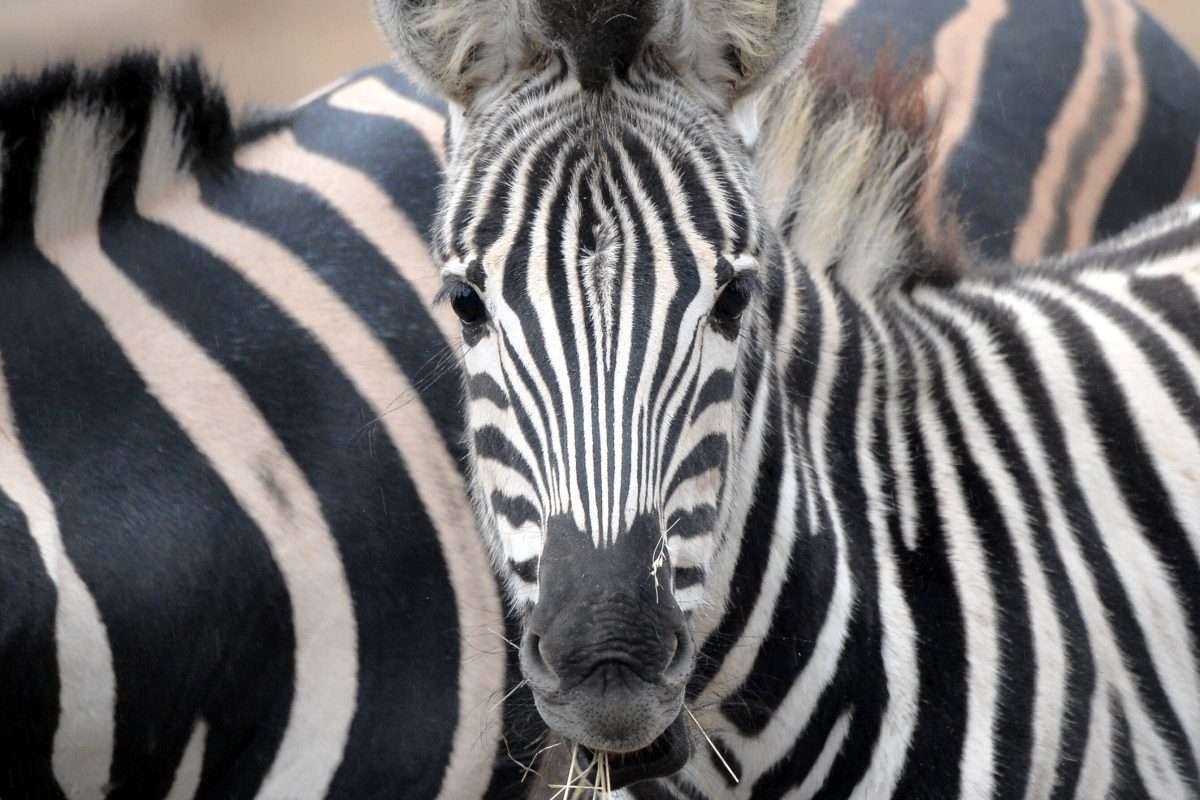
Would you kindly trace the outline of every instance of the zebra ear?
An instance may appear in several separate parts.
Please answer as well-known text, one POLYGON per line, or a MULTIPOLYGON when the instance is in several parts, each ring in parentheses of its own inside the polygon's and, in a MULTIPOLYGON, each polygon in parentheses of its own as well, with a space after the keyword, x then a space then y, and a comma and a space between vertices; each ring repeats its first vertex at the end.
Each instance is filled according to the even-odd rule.
POLYGON ((672 54, 678 66, 687 69, 726 102, 732 104, 790 72, 799 64, 815 36, 823 0, 674 0, 664 5, 657 38, 663 48, 672 54))
POLYGON ((527 34, 525 3, 521 0, 371 0, 377 20, 405 72, 424 86, 463 106, 468 106, 480 90, 499 83, 507 73, 530 59, 535 49, 527 34))

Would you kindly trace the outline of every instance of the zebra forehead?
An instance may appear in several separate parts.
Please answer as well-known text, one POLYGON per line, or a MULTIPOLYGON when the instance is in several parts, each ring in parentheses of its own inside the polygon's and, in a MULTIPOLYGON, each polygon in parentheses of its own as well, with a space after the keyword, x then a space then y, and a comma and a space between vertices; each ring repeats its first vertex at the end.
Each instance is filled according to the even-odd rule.
POLYGON ((545 213, 540 227, 568 230, 574 221, 581 246, 591 253, 603 252, 602 241, 626 240, 634 230, 643 244, 649 235, 641 222, 665 221, 670 229, 680 222, 711 243, 715 251, 742 251, 763 235, 748 155, 720 118, 693 97, 669 74, 656 72, 651 64, 638 77, 599 94, 584 92, 560 66, 550 65, 500 106, 462 120, 461 145, 452 160, 438 228, 438 252, 444 258, 462 258, 463 253, 481 252, 516 235, 515 224, 529 221, 544 207, 567 214, 545 213))

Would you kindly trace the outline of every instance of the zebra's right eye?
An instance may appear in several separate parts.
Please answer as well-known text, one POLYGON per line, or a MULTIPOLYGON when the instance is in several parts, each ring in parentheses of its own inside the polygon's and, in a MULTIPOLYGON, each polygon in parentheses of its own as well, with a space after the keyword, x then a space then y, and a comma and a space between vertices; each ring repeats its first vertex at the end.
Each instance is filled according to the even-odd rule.
POLYGON ((464 324, 473 325, 482 322, 487 317, 486 307, 482 299, 474 288, 464 283, 458 283, 450 290, 450 300, 453 310, 464 324))
POLYGON ((736 321, 746 309, 751 299, 753 286, 750 279, 738 276, 732 279, 722 289, 715 304, 713 311, 718 318, 728 322, 736 321))

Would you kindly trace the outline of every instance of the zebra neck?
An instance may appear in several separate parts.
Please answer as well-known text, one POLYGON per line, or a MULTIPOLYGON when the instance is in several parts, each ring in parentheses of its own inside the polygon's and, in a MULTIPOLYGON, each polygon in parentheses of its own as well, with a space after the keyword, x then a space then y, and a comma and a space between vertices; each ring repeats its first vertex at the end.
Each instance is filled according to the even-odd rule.
POLYGON ((750 358, 761 357, 747 372, 743 402, 748 422, 734 457, 735 488, 729 492, 726 510, 730 535, 715 562, 714 587, 724 586, 723 614, 710 622, 699 675, 691 693, 697 706, 717 706, 732 729, 724 734, 746 774, 757 774, 795 748, 793 758, 811 768, 832 739, 878 730, 880 710, 887 707, 888 688, 882 662, 880 614, 875 589, 878 567, 870 529, 852 518, 863 510, 859 457, 852 441, 858 418, 860 384, 850 355, 860 350, 861 336, 832 291, 806 279, 786 280, 754 332, 750 358), (820 295, 812 304, 799 298, 820 295))
MULTIPOLYGON (((894 559, 905 510, 890 502, 897 469, 889 443, 890 425, 904 431, 912 422, 888 413, 901 406, 912 363, 885 355, 883 344, 895 323, 890 313, 860 301, 832 280, 798 268, 790 271, 757 333, 764 346, 762 367, 748 376, 744 405, 749 421, 734 463, 740 486, 730 493, 731 545, 716 562, 728 569, 728 599, 705 647, 707 671, 693 688, 697 705, 717 705, 732 728, 725 736, 744 773, 753 775, 787 757, 796 768, 779 773, 783 781, 830 764, 821 754, 870 749, 916 701, 915 674, 904 675, 891 658, 890 637, 903 628, 904 604, 894 596, 894 559)), ((858 779, 844 771, 868 769, 870 758, 839 761, 823 779, 858 779)))

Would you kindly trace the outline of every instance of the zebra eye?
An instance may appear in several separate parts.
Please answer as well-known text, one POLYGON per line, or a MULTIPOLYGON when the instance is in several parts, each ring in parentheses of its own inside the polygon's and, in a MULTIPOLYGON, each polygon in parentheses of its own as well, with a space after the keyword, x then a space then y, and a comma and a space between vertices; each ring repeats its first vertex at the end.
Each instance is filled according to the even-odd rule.
POLYGON ((713 312, 717 317, 727 321, 737 320, 746 309, 751 298, 752 287, 749 279, 741 277, 735 277, 725 285, 717 299, 713 312))
POLYGON ((453 310, 464 324, 471 325, 482 322, 486 317, 486 307, 482 299, 474 288, 464 283, 458 283, 450 291, 450 300, 453 310))

